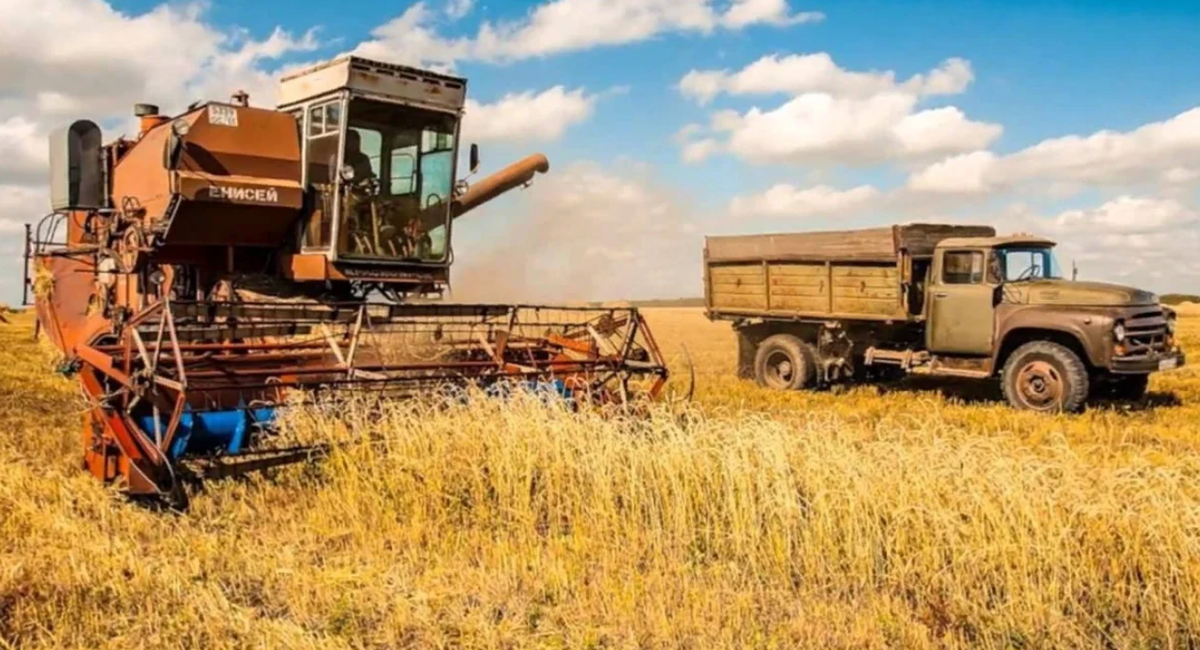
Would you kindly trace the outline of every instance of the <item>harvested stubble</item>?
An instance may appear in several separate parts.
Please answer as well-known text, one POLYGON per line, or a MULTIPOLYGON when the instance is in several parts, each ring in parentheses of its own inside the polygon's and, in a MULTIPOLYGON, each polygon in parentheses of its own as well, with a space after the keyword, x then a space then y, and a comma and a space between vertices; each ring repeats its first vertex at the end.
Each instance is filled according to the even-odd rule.
MULTIPOLYGON (((211 483, 182 517, 148 512, 101 489, 75 468, 78 406, 71 383, 49 377, 21 327, 0 328, 0 384, 14 393, 0 407, 0 647, 291 647, 295 648, 494 647, 730 648, 741 647, 1190 647, 1200 639, 1200 435, 1175 424, 1194 417, 1198 377, 1192 369, 1154 381, 1155 399, 1172 390, 1184 401, 1147 410, 1096 409, 1080 417, 1043 418, 1012 413, 996 402, 950 399, 935 391, 858 389, 840 394, 772 394, 729 377, 730 334, 689 311, 663 311, 654 315, 668 350, 686 340, 699 368, 698 404, 662 407, 644 421, 568 410, 531 399, 479 400, 446 408, 408 402, 379 412, 303 410, 289 414, 286 436, 380 439, 378 444, 346 448, 324 462, 245 482, 211 483)), ((1186 343, 1196 340, 1199 320, 1187 319, 1186 343)))

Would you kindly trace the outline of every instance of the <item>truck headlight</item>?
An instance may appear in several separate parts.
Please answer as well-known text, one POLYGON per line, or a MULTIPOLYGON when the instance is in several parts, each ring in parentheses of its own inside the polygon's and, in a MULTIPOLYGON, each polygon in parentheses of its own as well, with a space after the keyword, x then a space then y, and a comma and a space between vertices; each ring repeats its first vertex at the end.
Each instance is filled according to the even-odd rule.
POLYGON ((1125 327, 1122 322, 1118 321, 1113 328, 1113 334, 1115 341, 1119 343, 1124 341, 1126 336, 1126 332, 1125 327))
POLYGON ((1176 314, 1172 312, 1167 316, 1166 325, 1167 331, 1172 335, 1176 334, 1177 322, 1177 318, 1176 314))

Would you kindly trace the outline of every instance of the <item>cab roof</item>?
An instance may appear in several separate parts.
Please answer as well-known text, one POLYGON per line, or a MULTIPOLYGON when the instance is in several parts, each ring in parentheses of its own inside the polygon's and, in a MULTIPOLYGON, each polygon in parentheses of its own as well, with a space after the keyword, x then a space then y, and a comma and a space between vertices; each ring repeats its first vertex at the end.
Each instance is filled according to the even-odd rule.
POLYGON ((1028 234, 1015 234, 1011 235, 986 237, 961 237, 947 238, 940 241, 938 245, 943 248, 993 247, 1018 246, 1022 245, 1033 246, 1056 246, 1056 241, 1028 234))
POLYGON ((437 110, 461 111, 465 103, 467 79, 402 65, 372 60, 346 55, 302 69, 285 76, 279 81, 278 108, 288 110, 304 103, 327 98, 342 90, 366 96, 372 95, 437 110))

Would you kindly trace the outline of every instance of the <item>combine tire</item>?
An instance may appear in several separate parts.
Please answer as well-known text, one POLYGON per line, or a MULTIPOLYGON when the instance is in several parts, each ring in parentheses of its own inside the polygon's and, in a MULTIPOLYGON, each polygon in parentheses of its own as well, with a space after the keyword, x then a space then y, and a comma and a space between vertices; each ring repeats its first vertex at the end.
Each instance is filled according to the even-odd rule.
POLYGON ((1048 341, 1034 341, 1021 346, 1008 358, 1003 370, 1002 384, 1006 399, 1013 407, 1023 410, 1052 413, 1063 412, 1077 412, 1083 408, 1089 391, 1089 379, 1086 367, 1077 355, 1067 347, 1048 341))
POLYGON ((815 385, 816 373, 815 355, 811 346, 794 336, 787 334, 780 334, 769 337, 759 344, 755 357, 754 367, 755 377, 759 385, 773 389, 792 390, 807 388, 815 385))

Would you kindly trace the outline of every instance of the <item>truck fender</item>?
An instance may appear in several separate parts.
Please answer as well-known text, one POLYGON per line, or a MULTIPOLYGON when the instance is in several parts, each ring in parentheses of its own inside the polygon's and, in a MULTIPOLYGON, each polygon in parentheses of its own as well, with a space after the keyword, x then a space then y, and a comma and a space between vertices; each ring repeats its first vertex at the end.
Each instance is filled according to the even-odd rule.
POLYGON ((1034 340, 1050 340, 1061 343, 1072 349, 1093 367, 1105 367, 1112 352, 1106 334, 1112 326, 1106 329, 1101 322, 1105 317, 1092 313, 1046 309, 1039 306, 1020 310, 998 319, 998 333, 992 365, 996 372, 1002 367, 1008 355, 1023 343, 1034 340))

